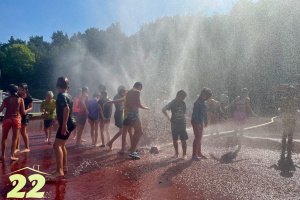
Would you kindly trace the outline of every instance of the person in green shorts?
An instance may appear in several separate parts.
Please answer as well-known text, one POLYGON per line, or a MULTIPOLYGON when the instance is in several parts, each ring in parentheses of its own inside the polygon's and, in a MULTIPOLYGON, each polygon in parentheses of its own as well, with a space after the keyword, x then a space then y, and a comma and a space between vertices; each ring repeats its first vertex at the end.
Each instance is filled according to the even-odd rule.
POLYGON ((43 101, 41 105, 41 111, 44 112, 44 129, 46 137, 46 143, 47 141, 50 146, 52 143, 51 138, 52 126, 55 118, 56 102, 54 98, 53 100, 53 96, 54 96, 52 91, 48 91, 46 94, 46 99, 44 100, 43 101))

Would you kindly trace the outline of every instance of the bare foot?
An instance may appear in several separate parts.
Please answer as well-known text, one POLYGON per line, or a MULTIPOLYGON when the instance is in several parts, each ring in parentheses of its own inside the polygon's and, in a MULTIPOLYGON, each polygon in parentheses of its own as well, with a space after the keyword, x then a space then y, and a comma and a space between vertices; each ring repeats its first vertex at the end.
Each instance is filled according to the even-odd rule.
POLYGON ((16 149, 14 153, 16 153, 20 152, 20 149, 16 149))
POLYGON ((23 149, 25 150, 21 151, 21 153, 25 153, 30 152, 30 149, 23 149))
POLYGON ((15 161, 19 160, 19 158, 12 156, 9 158, 13 161, 15 161))
POLYGON ((186 160, 187 159, 187 155, 183 155, 183 159, 186 160))
POLYGON ((108 146, 111 151, 112 149, 112 143, 107 143, 106 146, 108 146))
POLYGON ((74 141, 76 138, 76 136, 74 136, 73 139, 74 141))
POLYGON ((198 156, 202 159, 207 159, 207 157, 202 154, 201 154, 198 156))
POLYGON ((178 159, 178 154, 176 154, 172 157, 176 159, 177 157, 178 159))
POLYGON ((82 142, 86 142, 88 140, 82 139, 81 140, 82 142))

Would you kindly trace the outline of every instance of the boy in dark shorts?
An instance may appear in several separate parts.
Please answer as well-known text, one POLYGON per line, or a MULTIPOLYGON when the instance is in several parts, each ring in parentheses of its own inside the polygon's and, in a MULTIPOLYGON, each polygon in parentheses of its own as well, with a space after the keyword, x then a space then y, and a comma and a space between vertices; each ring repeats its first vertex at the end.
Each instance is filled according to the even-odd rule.
POLYGON ((110 101, 107 96, 107 92, 106 91, 102 91, 101 94, 101 98, 98 102, 100 111, 99 119, 100 117, 100 129, 102 144, 100 147, 105 147, 105 144, 104 131, 106 131, 107 137, 107 141, 110 141, 110 129, 109 124, 110 126, 110 121, 112 110, 112 106, 111 104, 104 107, 103 106, 105 103, 110 101), (103 112, 104 119, 103 117, 102 117, 101 112, 103 112))
POLYGON ((53 146, 55 151, 56 161, 57 167, 55 172, 51 175, 47 177, 47 181, 57 181, 64 177, 64 173, 68 171, 67 160, 67 151, 65 145, 66 142, 69 137, 71 132, 75 129, 76 125, 75 120, 73 116, 73 104, 72 97, 67 92, 69 88, 69 82, 68 78, 64 77, 59 77, 57 81, 56 87, 59 93, 57 96, 56 105, 57 118, 59 125, 58 131, 57 132, 55 141, 53 146))
POLYGON ((182 144, 183 154, 183 158, 186 159, 187 157, 186 152, 187 148, 187 144, 186 141, 188 137, 186 129, 186 116, 185 118, 186 110, 186 105, 184 101, 187 95, 185 91, 183 90, 179 90, 181 91, 178 91, 175 99, 173 100, 167 105, 162 109, 163 114, 166 116, 171 123, 171 126, 173 141, 175 152, 174 158, 178 158, 179 153, 178 152, 178 136, 180 139, 182 144), (169 116, 167 112, 165 111, 170 110, 171 110, 172 115, 171 119, 169 116))

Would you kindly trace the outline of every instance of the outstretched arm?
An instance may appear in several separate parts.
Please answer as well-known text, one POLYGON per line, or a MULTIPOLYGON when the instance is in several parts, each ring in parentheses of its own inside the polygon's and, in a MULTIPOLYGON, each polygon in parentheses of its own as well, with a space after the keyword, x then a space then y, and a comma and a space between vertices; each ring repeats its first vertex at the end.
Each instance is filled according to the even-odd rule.
POLYGON ((147 110, 149 110, 149 108, 141 104, 140 96, 140 92, 138 92, 138 104, 139 108, 147 110))
POLYGON ((116 99, 118 100, 109 101, 103 104, 103 108, 108 105, 114 103, 119 103, 124 102, 124 99, 116 99))

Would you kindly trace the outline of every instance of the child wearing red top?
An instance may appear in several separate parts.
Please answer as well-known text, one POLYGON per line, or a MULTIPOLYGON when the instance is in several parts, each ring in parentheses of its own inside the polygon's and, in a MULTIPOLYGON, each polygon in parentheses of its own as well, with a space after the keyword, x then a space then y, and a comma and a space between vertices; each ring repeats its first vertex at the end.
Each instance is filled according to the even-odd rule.
POLYGON ((7 109, 6 110, 2 127, 2 139, 1 143, 2 149, 2 153, 0 157, 0 160, 5 159, 5 155, 7 143, 7 139, 9 131, 12 127, 13 132, 11 150, 11 160, 16 161, 19 159, 14 156, 15 148, 16 148, 17 140, 21 126, 21 115, 25 115, 25 111, 24 100, 18 96, 17 91, 18 93, 18 89, 17 85, 11 84, 10 84, 8 88, 9 97, 8 97, 4 99, 0 108, 0 112, 2 112, 5 107, 7 109))

